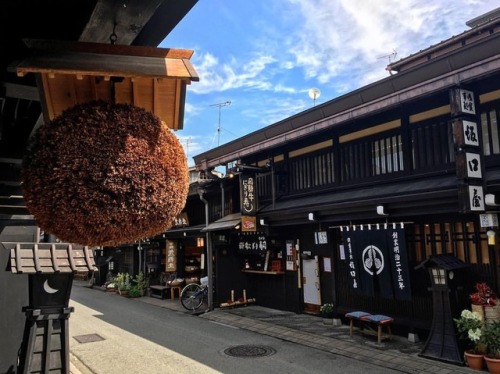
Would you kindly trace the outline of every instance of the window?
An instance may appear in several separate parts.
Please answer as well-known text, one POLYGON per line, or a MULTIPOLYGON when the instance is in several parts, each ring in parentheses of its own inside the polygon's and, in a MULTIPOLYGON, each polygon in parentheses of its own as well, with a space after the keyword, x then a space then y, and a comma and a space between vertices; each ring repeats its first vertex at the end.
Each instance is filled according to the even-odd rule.
POLYGON ((500 142, 498 126, 499 125, 500 109, 497 107, 481 113, 480 117, 481 121, 482 134, 483 142, 483 154, 486 156, 500 154, 500 142))
POLYGON ((402 171, 404 171, 402 142, 400 133, 388 136, 366 138, 342 144, 340 153, 342 169, 341 176, 343 182, 402 171))

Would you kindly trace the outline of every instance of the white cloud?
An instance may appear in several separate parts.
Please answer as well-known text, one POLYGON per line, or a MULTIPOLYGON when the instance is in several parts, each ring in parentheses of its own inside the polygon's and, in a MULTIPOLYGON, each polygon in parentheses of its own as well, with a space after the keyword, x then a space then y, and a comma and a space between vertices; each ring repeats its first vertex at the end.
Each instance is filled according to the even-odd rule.
POLYGON ((243 63, 233 57, 229 61, 222 63, 214 56, 207 52, 198 57, 193 59, 193 63, 201 80, 190 88, 194 93, 203 94, 216 91, 220 92, 238 88, 249 88, 261 90, 272 90, 273 86, 264 73, 267 67, 277 62, 273 57, 263 54, 255 53, 253 58, 243 63))
POLYGON ((487 5, 486 1, 475 1, 482 7, 464 7, 463 3, 452 5, 446 0, 430 2, 423 0, 386 0, 382 2, 376 2, 364 0, 287 0, 288 8, 295 8, 303 17, 302 22, 294 22, 297 26, 286 42, 290 54, 294 56, 296 66, 300 66, 306 79, 316 79, 323 84, 334 82, 337 77, 349 71, 364 71, 366 76, 359 75, 359 82, 351 81, 351 87, 359 87, 361 83, 366 84, 369 77, 375 80, 385 77, 387 73, 381 68, 376 73, 370 68, 378 57, 390 54, 395 48, 399 58, 405 57, 451 36, 466 29, 465 20, 473 17, 472 13, 479 14, 486 12, 491 5, 487 5))

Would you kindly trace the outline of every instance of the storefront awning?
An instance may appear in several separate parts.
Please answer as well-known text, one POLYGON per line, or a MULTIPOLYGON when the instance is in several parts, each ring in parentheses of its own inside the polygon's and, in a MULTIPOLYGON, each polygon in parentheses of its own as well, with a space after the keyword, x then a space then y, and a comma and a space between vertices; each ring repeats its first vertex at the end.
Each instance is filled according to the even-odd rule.
POLYGON ((321 194, 320 193, 309 196, 278 201, 273 205, 265 207, 259 211, 259 217, 273 218, 273 225, 288 221, 300 216, 306 221, 308 212, 314 212, 324 216, 329 213, 331 219, 345 219, 355 213, 359 216, 366 213, 373 215, 376 206, 383 203, 393 206, 401 206, 400 210, 409 212, 411 207, 413 213, 418 209, 423 210, 428 209, 429 205, 440 203, 442 212, 457 211, 458 207, 458 185, 456 175, 449 174, 440 176, 418 180, 406 181, 382 185, 374 185, 363 188, 338 191, 321 194))
POLYGON ((233 229, 237 226, 241 224, 241 213, 234 213, 226 216, 208 225, 204 229, 200 230, 203 232, 216 231, 233 229))
POLYGON ((187 235, 198 234, 203 229, 207 226, 205 225, 194 225, 196 226, 175 227, 177 228, 170 229, 165 232, 165 235, 167 238, 174 237, 184 236, 184 232, 187 235))

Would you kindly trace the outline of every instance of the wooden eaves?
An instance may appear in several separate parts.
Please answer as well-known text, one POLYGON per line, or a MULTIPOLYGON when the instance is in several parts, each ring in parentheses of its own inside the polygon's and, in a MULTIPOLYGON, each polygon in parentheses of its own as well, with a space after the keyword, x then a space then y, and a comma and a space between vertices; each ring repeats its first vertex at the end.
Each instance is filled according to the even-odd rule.
POLYGON ((1 244, 10 249, 10 266, 11 272, 16 274, 63 273, 87 272, 96 270, 93 250, 86 246, 80 246, 67 243, 21 243, 5 242, 1 244))
POLYGON ((190 61, 193 51, 189 50, 91 43, 36 40, 25 40, 26 45, 35 52, 29 57, 16 64, 15 69, 18 76, 23 76, 28 73, 37 73, 38 83, 45 120, 49 121, 61 114, 66 109, 80 103, 100 99, 110 102, 131 104, 145 109, 155 114, 173 130, 182 129, 183 123, 186 86, 200 79, 190 61))

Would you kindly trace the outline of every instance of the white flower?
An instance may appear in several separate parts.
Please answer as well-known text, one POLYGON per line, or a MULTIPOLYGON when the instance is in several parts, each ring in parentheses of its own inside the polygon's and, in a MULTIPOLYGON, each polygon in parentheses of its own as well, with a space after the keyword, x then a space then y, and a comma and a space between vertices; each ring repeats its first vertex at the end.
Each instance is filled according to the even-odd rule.
POLYGON ((477 328, 475 329, 469 329, 468 332, 468 336, 471 341, 476 342, 481 338, 482 333, 481 329, 477 328))

